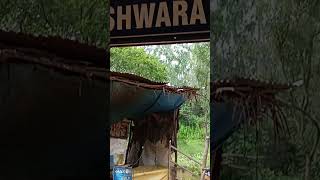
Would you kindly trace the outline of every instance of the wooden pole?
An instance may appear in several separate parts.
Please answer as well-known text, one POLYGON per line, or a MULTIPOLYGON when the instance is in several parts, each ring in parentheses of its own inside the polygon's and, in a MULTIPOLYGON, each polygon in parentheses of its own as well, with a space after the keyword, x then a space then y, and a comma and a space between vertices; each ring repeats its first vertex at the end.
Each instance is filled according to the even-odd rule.
POLYGON ((201 176, 201 180, 203 180, 205 175, 205 171, 207 160, 207 158, 209 146, 210 137, 208 135, 206 138, 205 145, 204 156, 202 162, 201 169, 202 173, 201 176))
POLYGON ((204 153, 201 166, 201 179, 199 180, 203 180, 205 175, 205 170, 207 162, 208 151, 209 149, 210 137, 208 133, 208 122, 206 125, 206 135, 205 144, 204 153))
POLYGON ((170 139, 168 147, 169 147, 168 151, 169 149, 168 154, 168 180, 170 180, 170 174, 171 168, 170 168, 171 154, 171 141, 170 139))
POLYGON ((189 159, 195 162, 200 165, 202 164, 190 156, 184 153, 173 146, 171 146, 171 150, 172 149, 180 153, 189 159))

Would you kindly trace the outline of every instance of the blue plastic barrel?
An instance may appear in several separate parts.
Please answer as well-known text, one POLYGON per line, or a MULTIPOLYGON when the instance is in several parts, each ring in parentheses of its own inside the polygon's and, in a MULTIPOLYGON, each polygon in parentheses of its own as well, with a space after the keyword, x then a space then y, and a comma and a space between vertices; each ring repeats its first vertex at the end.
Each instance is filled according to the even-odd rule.
POLYGON ((122 166, 114 166, 113 171, 113 180, 130 180, 134 179, 132 177, 132 167, 122 166))

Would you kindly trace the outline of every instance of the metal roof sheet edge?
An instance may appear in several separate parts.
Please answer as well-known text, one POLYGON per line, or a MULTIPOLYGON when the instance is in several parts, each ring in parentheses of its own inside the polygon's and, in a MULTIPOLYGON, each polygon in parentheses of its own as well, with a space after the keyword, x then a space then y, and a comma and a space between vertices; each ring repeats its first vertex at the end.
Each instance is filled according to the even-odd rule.
POLYGON ((63 39, 57 36, 47 36, 49 37, 41 36, 36 36, 31 34, 27 34, 19 32, 8 31, 0 30, 0 49, 2 42, 6 47, 6 48, 10 47, 13 49, 17 47, 28 48, 32 48, 40 50, 49 52, 55 54, 60 57, 64 57, 64 58, 77 60, 88 61, 102 67, 106 66, 108 62, 109 53, 107 49, 99 48, 95 46, 82 43, 78 41, 73 40, 69 39, 63 39))
POLYGON ((2 57, 6 54, 8 58, 24 60, 24 62, 36 64, 47 67, 83 75, 90 78, 95 77, 102 80, 106 80, 108 79, 138 85, 142 87, 153 89, 162 89, 167 91, 179 93, 190 92, 195 92, 199 89, 188 87, 175 87, 167 85, 169 83, 163 82, 155 82, 143 77, 129 73, 113 72, 107 70, 106 65, 108 54, 107 50, 90 45, 79 43, 81 42, 54 36, 48 37, 40 36, 36 36, 19 32, 7 31, 0 30, 0 49, 2 57), (43 52, 40 60, 40 58, 31 58, 35 55, 21 50, 24 49, 35 49, 43 52), (56 61, 50 58, 46 58, 42 56, 52 56, 52 54, 64 60, 75 60, 73 65, 71 62, 56 61), (90 63, 92 66, 86 66, 84 62, 90 63), (90 59, 95 61, 87 61, 90 59), (92 67, 93 64, 96 67, 92 67))

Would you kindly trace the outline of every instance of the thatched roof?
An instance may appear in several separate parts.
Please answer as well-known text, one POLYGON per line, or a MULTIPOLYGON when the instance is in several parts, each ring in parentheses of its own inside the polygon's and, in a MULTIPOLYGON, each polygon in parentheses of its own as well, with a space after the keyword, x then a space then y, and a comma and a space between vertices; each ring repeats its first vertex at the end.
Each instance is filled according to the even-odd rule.
POLYGON ((243 98, 244 96, 248 96, 253 93, 257 93, 262 97, 273 95, 277 94, 278 93, 289 89, 293 87, 293 85, 289 84, 273 82, 274 81, 264 81, 252 78, 233 78, 235 79, 231 79, 215 80, 215 81, 211 83, 211 94, 214 96, 212 97, 214 101, 219 101, 221 97, 243 98))
POLYGON ((109 77, 111 81, 119 82, 134 86, 141 88, 143 88, 155 90, 161 90, 167 92, 180 94, 185 96, 189 98, 195 97, 198 90, 198 88, 194 88, 185 86, 181 87, 176 87, 168 85, 168 83, 164 82, 156 82, 136 75, 125 73, 114 72, 110 72, 109 77))
POLYGON ((270 119, 273 121, 275 133, 278 134, 281 132, 289 132, 285 113, 284 115, 282 104, 277 100, 276 95, 293 87, 291 84, 279 83, 249 78, 236 78, 232 79, 217 80, 211 83, 211 96, 213 109, 212 118, 216 128, 217 136, 213 138, 214 143, 217 147, 225 140, 238 128, 240 124, 255 125, 265 119, 270 119))

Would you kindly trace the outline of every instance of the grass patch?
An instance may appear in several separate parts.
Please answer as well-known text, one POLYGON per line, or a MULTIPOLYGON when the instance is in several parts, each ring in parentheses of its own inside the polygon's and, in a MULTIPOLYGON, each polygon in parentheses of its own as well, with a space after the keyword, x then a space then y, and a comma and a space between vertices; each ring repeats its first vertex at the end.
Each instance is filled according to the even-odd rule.
POLYGON ((196 157, 196 154, 202 154, 204 149, 204 139, 178 139, 178 149, 180 149, 185 153, 193 157, 196 157))
MULTIPOLYGON (((190 156, 194 159, 201 163, 202 162, 204 147, 204 139, 178 139, 178 149, 184 153, 190 156)), ((193 161, 190 160, 182 154, 178 153, 178 164, 186 168, 196 174, 200 175, 200 165, 199 165, 193 161)), ((209 166, 210 162, 210 157, 208 152, 207 168, 209 166)))
POLYGON ((205 137, 205 133, 204 128, 198 125, 194 125, 190 126, 182 124, 180 124, 178 134, 178 139, 182 139, 188 140, 192 139, 193 140, 197 140, 204 139, 205 137))
MULTIPOLYGON (((203 153, 204 153, 205 139, 205 132, 204 128, 198 125, 190 125, 180 124, 179 131, 178 130, 177 148, 184 153, 190 156, 197 161, 201 163, 202 163, 203 153)), ((195 162, 186 157, 180 153, 178 153, 178 164, 186 168, 196 174, 200 175, 201 166, 195 162)), ((210 161, 210 155, 208 151, 207 167, 209 167, 210 161)))

